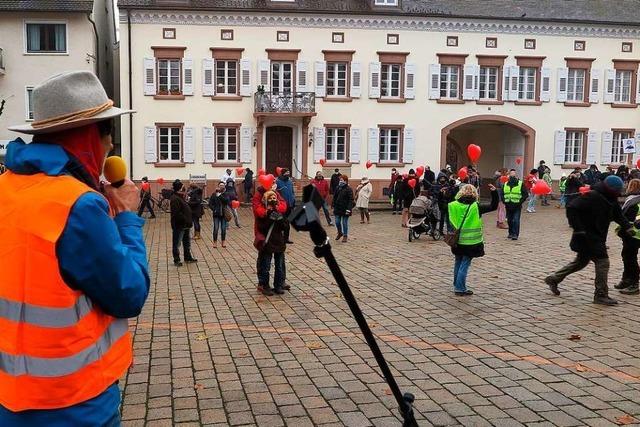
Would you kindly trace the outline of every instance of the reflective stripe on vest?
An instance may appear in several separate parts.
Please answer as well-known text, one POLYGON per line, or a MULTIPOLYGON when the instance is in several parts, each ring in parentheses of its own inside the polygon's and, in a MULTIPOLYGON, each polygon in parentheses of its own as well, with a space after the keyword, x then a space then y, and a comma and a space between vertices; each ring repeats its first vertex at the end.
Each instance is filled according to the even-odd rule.
POLYGON ((475 245, 483 242, 483 224, 479 212, 479 206, 477 201, 470 205, 464 204, 457 201, 453 201, 448 206, 450 221, 455 228, 460 228, 461 223, 462 225, 460 232, 458 243, 460 245, 475 245), (469 210, 465 218, 465 213, 469 210), (464 217, 464 224, 462 221, 464 217))
POLYGON ((507 182, 503 187, 504 201, 506 203, 514 203, 516 204, 521 202, 522 196, 522 183, 519 179, 517 185, 513 187, 510 187, 507 182))
POLYGON ((92 303, 90 299, 83 294, 72 307, 66 308, 57 308, 41 307, 29 304, 12 301, 0 297, 0 316, 10 321, 17 322, 27 323, 38 326, 53 328, 59 328, 72 326, 79 322, 83 317, 91 312, 92 308, 92 303))

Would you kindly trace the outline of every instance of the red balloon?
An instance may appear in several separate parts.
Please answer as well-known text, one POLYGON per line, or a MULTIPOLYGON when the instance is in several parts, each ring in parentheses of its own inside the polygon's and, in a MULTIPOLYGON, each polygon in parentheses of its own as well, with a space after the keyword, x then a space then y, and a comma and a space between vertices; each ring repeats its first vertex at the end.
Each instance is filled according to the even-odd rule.
POLYGON ((371 168, 371 167, 373 164, 369 159, 366 163, 366 167, 367 169, 371 168))
POLYGON ((240 176, 244 173, 244 169, 245 168, 240 167, 236 168, 236 172, 238 176, 240 176))
POLYGON ((515 161, 516 161, 516 165, 517 163, 518 165, 522 163, 522 158, 518 157, 515 161))
POLYGON ((548 184, 544 181, 542 180, 538 180, 534 185, 531 190, 532 193, 536 195, 546 195, 551 193, 552 191, 548 184))
POLYGON ((280 176, 282 171, 282 168, 280 167, 276 167, 275 170, 277 176, 280 176))
POLYGON ((237 200, 233 200, 232 202, 231 200, 231 207, 235 209, 239 208, 241 203, 237 200))
POLYGON ((504 184, 504 183, 508 182, 509 178, 508 176, 504 175, 505 176, 501 176, 499 180, 500 180, 500 182, 504 184))
POLYGON ((480 146, 474 144, 470 144, 467 149, 467 152, 468 156, 472 163, 477 163, 480 157, 482 152, 481 147, 478 147, 480 146))
POLYGON ((420 166, 416 168, 416 175, 417 177, 421 177, 424 173, 425 169, 423 166, 420 166))
POLYGON ((262 187, 267 190, 270 190, 273 185, 275 181, 275 179, 274 175, 270 174, 266 175, 264 174, 258 177, 258 179, 262 187))
POLYGON ((412 189, 415 188, 417 181, 416 179, 410 179, 408 182, 408 184, 412 189))
POLYGON ((640 168, 640 160, 639 158, 636 162, 636 166, 639 170, 640 168))
POLYGON ((326 163, 326 159, 322 158, 324 159, 320 159, 319 161, 320 165, 324 167, 325 163, 326 163))
POLYGON ((458 172, 457 174, 459 178, 462 182, 464 180, 468 177, 468 172, 467 167, 462 167, 458 172))
POLYGON ((258 176, 265 175, 266 175, 266 172, 264 168, 259 168, 257 172, 258 176))
POLYGON ((590 190, 590 185, 587 184, 579 188, 579 193, 583 195, 588 193, 590 190))
POLYGON ((156 182, 161 185, 164 184, 164 180, 161 176, 160 178, 157 178, 156 182))

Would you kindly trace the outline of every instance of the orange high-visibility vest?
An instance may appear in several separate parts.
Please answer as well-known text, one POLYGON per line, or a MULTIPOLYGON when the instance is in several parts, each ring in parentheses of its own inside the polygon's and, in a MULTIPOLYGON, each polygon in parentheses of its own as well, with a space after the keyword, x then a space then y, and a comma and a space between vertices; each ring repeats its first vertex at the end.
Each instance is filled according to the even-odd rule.
POLYGON ((132 361, 132 345, 127 319, 117 319, 104 313, 82 292, 71 289, 61 276, 56 251, 56 244, 66 225, 71 208, 81 195, 93 190, 70 176, 20 175, 8 172, 0 176, 0 234, 2 241, 0 252, 0 404, 11 411, 34 409, 54 409, 68 407, 96 397, 112 385, 126 372, 132 361))

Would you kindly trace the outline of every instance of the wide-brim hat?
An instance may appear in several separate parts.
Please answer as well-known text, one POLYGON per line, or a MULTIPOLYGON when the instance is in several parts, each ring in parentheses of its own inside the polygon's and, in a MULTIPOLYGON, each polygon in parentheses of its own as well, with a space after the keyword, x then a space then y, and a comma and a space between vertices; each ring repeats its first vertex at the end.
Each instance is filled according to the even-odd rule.
POLYGON ((32 97, 34 121, 28 124, 11 126, 7 129, 12 131, 29 134, 40 134, 56 132, 83 126, 134 112, 114 107, 97 77, 89 71, 72 71, 54 75, 34 88, 32 97))

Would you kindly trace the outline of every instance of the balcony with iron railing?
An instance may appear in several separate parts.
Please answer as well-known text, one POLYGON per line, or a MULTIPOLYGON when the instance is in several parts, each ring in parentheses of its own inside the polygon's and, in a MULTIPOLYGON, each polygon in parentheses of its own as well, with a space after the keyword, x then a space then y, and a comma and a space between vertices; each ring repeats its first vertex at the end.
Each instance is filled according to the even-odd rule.
POLYGON ((0 48, 0 74, 4 74, 5 72, 4 61, 3 54, 3 50, 4 49, 0 48))
POLYGON ((286 115, 296 117, 315 116, 315 92, 272 93, 263 91, 255 92, 254 101, 254 116, 286 115))

